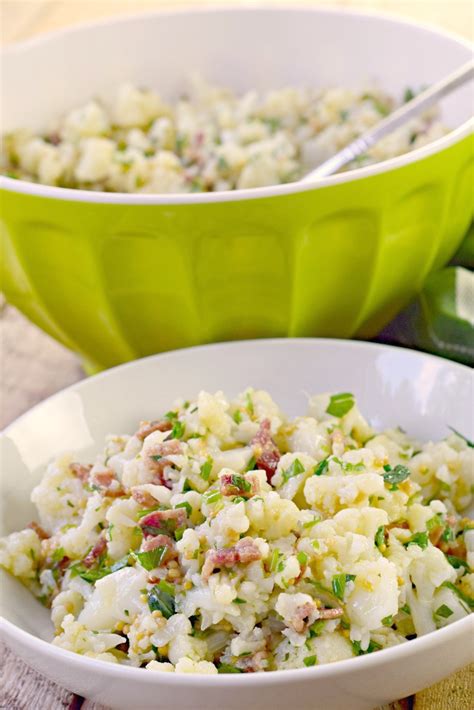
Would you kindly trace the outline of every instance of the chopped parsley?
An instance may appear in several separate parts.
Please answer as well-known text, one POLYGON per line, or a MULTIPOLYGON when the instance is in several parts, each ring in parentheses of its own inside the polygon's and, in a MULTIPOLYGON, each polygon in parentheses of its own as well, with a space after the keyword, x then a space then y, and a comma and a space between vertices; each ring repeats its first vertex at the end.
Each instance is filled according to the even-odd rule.
POLYGON ((375 545, 380 549, 381 547, 385 545, 385 528, 382 524, 377 530, 375 536, 375 545))
POLYGON ((189 518, 191 515, 193 510, 191 505, 186 500, 175 505, 175 509, 183 508, 185 509, 188 516, 189 518))
POLYGON ((222 499, 222 496, 219 490, 209 490, 204 493, 203 496, 204 501, 209 505, 209 504, 213 504, 217 502, 222 499))
POLYGON ((242 476, 238 474, 231 474, 231 485, 240 490, 246 492, 250 492, 252 487, 250 482, 248 481, 242 476))
POLYGON ((388 615, 382 619, 382 625, 387 627, 391 627, 393 623, 393 617, 392 615, 388 615))
POLYGON ((459 599, 463 602, 472 610, 474 609, 474 599, 465 593, 451 582, 445 581, 441 586, 445 587, 449 589, 457 595, 459 599))
POLYGON ((252 456, 249 461, 247 465, 245 470, 246 472, 255 470, 256 466, 256 460, 254 456, 252 456))
POLYGON ((365 651, 361 649, 361 645, 359 641, 352 641, 352 645, 354 652, 357 656, 371 653, 382 648, 381 645, 371 640, 366 650, 365 651))
POLYGON ((446 557, 449 563, 456 569, 463 568, 469 573, 471 572, 471 568, 467 561, 459 557, 452 555, 447 554, 446 557))
POLYGON ((427 532, 420 532, 412 534, 412 536, 407 542, 403 543, 405 547, 407 547, 414 544, 419 546, 423 550, 427 548, 429 541, 427 532))
POLYGON ((142 567, 148 571, 156 568, 160 566, 164 560, 167 552, 167 546, 159 546, 149 551, 134 553, 134 557, 138 560, 142 567))
POLYGON ((246 602, 246 600, 244 600, 238 597, 236 597, 233 601, 233 603, 240 604, 245 604, 246 602))
POLYGON ((235 666, 234 666, 230 664, 220 663, 217 668, 219 674, 238 673, 242 673, 243 671, 235 666))
POLYGON ((173 422, 173 427, 170 434, 167 438, 170 439, 180 439, 184 435, 185 427, 184 425, 181 421, 177 420, 173 422))
POLYGON ((173 596, 159 587, 158 585, 154 585, 148 593, 148 605, 151 612, 156 611, 160 611, 164 618, 168 619, 176 612, 175 602, 173 596))
POLYGON ((442 618, 448 618, 454 613, 452 609, 443 603, 435 612, 435 616, 441 617, 442 618))
POLYGON ((316 465, 313 471, 313 475, 319 476, 324 474, 327 472, 329 463, 329 459, 325 458, 316 465))
POLYGON ((325 412, 335 417, 342 417, 348 413, 354 406, 355 402, 354 395, 350 393, 339 393, 341 394, 332 395, 328 406, 325 412))
POLYGON ((426 526, 427 530, 430 531, 434 529, 443 525, 442 517, 440 513, 438 513, 432 518, 427 521, 426 526))
POLYGON ((246 408, 249 414, 252 416, 254 415, 254 406, 251 397, 250 393, 246 392, 246 408))
POLYGON ((414 98, 415 98, 416 94, 412 88, 408 87, 407 87, 404 92, 403 97, 404 104, 410 101, 414 98))
POLYGON ((297 554, 297 559, 300 565, 306 565, 308 560, 308 556, 305 552, 301 551, 297 554))
MULTIPOLYGON (((65 556, 65 552, 63 547, 59 547, 54 550, 54 551, 51 557, 52 564, 56 564, 60 562, 65 556)), ((33 560, 34 558, 34 552, 33 554, 33 560)))
POLYGON ((397 490, 398 484, 402 482, 407 479, 410 475, 410 470, 406 467, 400 464, 399 464, 392 469, 389 465, 384 466, 384 471, 383 477, 385 483, 391 485, 391 490, 397 490))
POLYGON ((240 424, 242 422, 243 418, 242 414, 240 410, 236 410, 233 414, 232 416, 234 421, 236 424, 240 424))
POLYGON ((324 628, 325 624, 325 620, 321 619, 319 619, 312 624, 309 630, 309 634, 310 638, 316 637, 320 635, 322 632, 324 628))
POLYGON ((174 597, 175 595, 175 589, 174 585, 171 584, 165 581, 166 580, 161 580, 156 586, 163 592, 164 592, 174 597))
POLYGON ((297 457, 286 470, 282 474, 283 480, 286 482, 291 478, 304 472, 305 471, 304 467, 297 457))
POLYGON ((305 657, 303 660, 304 665, 308 667, 314 666, 316 664, 317 660, 316 654, 311 656, 305 657))
POLYGON ((355 575, 345 574, 339 574, 333 576, 332 581, 332 589, 334 594, 338 599, 343 600, 347 583, 355 579, 355 575))
POLYGON ((209 456, 205 463, 201 466, 200 471, 200 476, 206 481, 208 481, 212 470, 213 463, 213 459, 209 456))

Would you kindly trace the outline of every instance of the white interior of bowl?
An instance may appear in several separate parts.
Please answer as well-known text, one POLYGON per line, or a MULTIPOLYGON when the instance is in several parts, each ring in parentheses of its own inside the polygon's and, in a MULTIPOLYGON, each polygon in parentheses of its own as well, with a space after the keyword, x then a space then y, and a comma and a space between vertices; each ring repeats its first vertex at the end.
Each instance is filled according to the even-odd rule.
MULTIPOLYGON (((54 457, 66 451, 76 452, 80 460, 86 461, 101 449, 106 434, 132 432, 140 420, 158 418, 180 395, 190 399, 203 388, 215 393, 219 388, 232 397, 250 385, 268 390, 284 411, 293 416, 306 412, 307 394, 328 391, 351 391, 355 393, 361 410, 376 428, 400 425, 415 437, 425 440, 443 438, 451 425, 468 436, 474 433, 472 406, 473 384, 472 373, 468 368, 442 359, 402 349, 364 343, 325 340, 286 339, 239 342, 192 348, 151 357, 116 368, 77 384, 40 404, 9 427, 0 437, 0 459, 2 463, 0 536, 19 529, 36 517, 28 496, 40 478, 47 463, 54 457)), ((48 612, 15 580, 2 572, 2 613, 12 623, 40 638, 49 639, 52 635, 48 612)))
MULTIPOLYGON (((331 86, 358 87, 372 81, 399 97, 407 86, 418 88, 442 78, 472 56, 467 42, 425 27, 383 16, 333 10, 285 8, 242 8, 235 9, 169 12, 142 15, 74 28, 11 47, 4 54, 2 77, 3 132, 24 126, 39 130, 68 110, 95 96, 108 98, 124 80, 154 88, 168 98, 175 98, 185 89, 191 72, 197 72, 210 82, 226 85, 239 92, 254 88, 261 90, 289 85, 322 87, 331 86)), ((443 119, 449 127, 463 129, 409 154, 378 165, 321 180, 321 185, 351 179, 409 162, 446 146, 467 132, 466 122, 472 115, 472 90, 468 85, 443 101, 443 119)), ((289 185, 227 193, 180 195, 177 200, 184 202, 234 198, 242 196, 263 196, 312 188, 289 185)), ((53 195, 75 192, 83 200, 88 193, 27 184, 5 178, 4 182, 8 189, 53 195)), ((127 201, 170 201, 170 196, 128 195, 127 201)), ((116 201, 116 196, 100 193, 90 200, 116 201)))

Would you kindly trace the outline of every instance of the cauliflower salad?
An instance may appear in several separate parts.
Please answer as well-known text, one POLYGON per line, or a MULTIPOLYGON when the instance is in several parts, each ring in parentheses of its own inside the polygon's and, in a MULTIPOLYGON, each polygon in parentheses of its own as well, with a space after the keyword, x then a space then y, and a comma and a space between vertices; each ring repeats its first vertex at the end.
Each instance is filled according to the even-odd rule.
POLYGON ((376 432, 363 418, 351 393, 323 394, 310 398, 308 415, 289 420, 265 391, 249 389, 230 402, 222 393, 201 392, 195 401, 177 401, 172 409, 154 421, 142 421, 133 435, 108 436, 104 449, 91 464, 65 454, 51 464, 30 497, 38 509, 38 521, 0 541, 0 563, 50 608, 55 631, 53 644, 85 656, 160 672, 203 673, 243 673, 309 667, 370 653, 405 642, 467 616, 474 606, 474 524, 460 513, 471 502, 474 445, 454 430, 441 442, 417 443, 399 429, 376 432))
MULTIPOLYGON (((119 87, 113 100, 108 103, 94 99, 74 109, 41 133, 20 129, 4 137, 0 170, 9 177, 67 188, 132 193, 179 193, 253 188, 295 181, 349 143, 388 114, 401 102, 410 100, 415 93, 408 88, 400 101, 372 85, 356 90, 338 87, 322 89, 289 87, 265 92, 252 90, 240 95, 228 89, 212 86, 197 77, 191 84, 189 92, 173 102, 166 102, 157 92, 128 84, 119 87)), ((359 167, 400 155, 445 135, 446 129, 437 119, 437 110, 433 109, 408 122, 355 161, 350 167, 359 167)))

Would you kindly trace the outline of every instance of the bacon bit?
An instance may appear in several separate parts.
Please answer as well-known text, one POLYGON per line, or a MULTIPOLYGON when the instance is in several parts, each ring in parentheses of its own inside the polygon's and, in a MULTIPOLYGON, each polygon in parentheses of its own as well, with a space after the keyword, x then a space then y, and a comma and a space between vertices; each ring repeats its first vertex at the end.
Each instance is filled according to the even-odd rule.
POLYGON ((162 534, 153 537, 149 537, 143 542, 142 547, 142 551, 148 552, 158 547, 167 547, 167 552, 164 561, 177 558, 178 555, 174 541, 168 536, 163 534, 162 534))
POLYGON ((33 521, 27 525, 27 528, 34 530, 37 535, 40 539, 41 540, 46 540, 50 538, 50 536, 39 524, 34 521, 33 521))
POLYGON ((343 609, 338 607, 334 608, 324 608, 318 609, 319 617, 321 619, 327 620, 328 619, 333 619, 340 618, 343 614, 343 609))
POLYGON ((440 525, 432 529, 429 533, 429 538, 433 546, 438 546, 439 543, 445 527, 442 523, 440 525))
POLYGON ((51 133, 48 135, 47 140, 51 145, 55 146, 58 146, 61 142, 61 137, 59 133, 55 131, 51 133))
POLYGON ((123 487, 112 470, 106 468, 105 470, 94 472, 91 480, 91 484, 101 489, 102 495, 110 497, 119 497, 124 495, 125 491, 123 487))
POLYGON ((92 464, 85 465, 78 463, 70 463, 69 468, 73 474, 77 476, 81 481, 85 482, 88 480, 89 474, 92 468, 92 464))
POLYGON ((226 548, 219 550, 207 550, 205 560, 201 574, 203 580, 207 581, 213 572, 215 568, 224 567, 233 567, 236 563, 246 564, 261 559, 261 552, 251 537, 247 537, 238 541, 236 545, 230 548, 226 548))
POLYGON ((409 529, 409 525, 407 521, 395 521, 385 526, 386 531, 390 530, 394 528, 405 529, 409 529))
POLYGON ((267 476, 267 481, 270 483, 275 472, 279 461, 281 457, 280 451, 271 436, 271 424, 269 419, 264 419, 261 423, 257 433, 251 442, 255 456, 257 469, 264 470, 267 476))
POLYGON ((140 426, 135 435, 139 439, 143 440, 152 433, 156 431, 166 432, 171 430, 173 426, 171 422, 165 419, 160 420, 146 421, 140 422, 140 426))
POLYGON ((220 491, 223 496, 241 496, 246 498, 250 498, 260 492, 258 480, 254 479, 247 479, 238 474, 223 474, 220 478, 220 491), (246 490, 238 484, 239 479, 243 479, 248 485, 248 490, 246 490))
POLYGON ((132 498, 139 504, 146 508, 151 508, 158 504, 158 501, 147 491, 142 490, 138 489, 132 489, 132 498))
POLYGON ((139 525, 143 530, 145 535, 153 535, 153 533, 147 533, 146 528, 161 528, 163 524, 169 521, 175 521, 177 528, 185 524, 187 519, 187 513, 185 508, 176 508, 178 509, 160 510, 151 512, 140 519, 139 525))
POLYGON ((245 673, 250 673, 257 672, 266 670, 268 665, 267 661, 269 656, 269 650, 262 650, 257 652, 250 656, 245 657, 239 660, 239 665, 245 673))
POLYGON ((290 622, 290 626, 298 633, 303 633, 313 622, 318 617, 317 613, 318 609, 314 602, 306 602, 297 608, 295 613, 290 622))
POLYGON ((168 457, 174 455, 179 455, 182 451, 181 443, 176 438, 163 442, 152 447, 148 453, 145 463, 145 467, 148 473, 152 474, 153 478, 151 482, 171 488, 172 484, 165 479, 164 474, 164 470, 171 462, 168 457))
POLYGON ((106 550, 107 546, 106 542, 105 537, 101 536, 93 547, 84 559, 83 562, 84 566, 91 567, 99 557, 101 557, 106 550))
POLYGON ((129 639, 125 636, 124 642, 119 644, 115 647, 115 649, 123 652, 124 653, 128 653, 129 647, 129 639))

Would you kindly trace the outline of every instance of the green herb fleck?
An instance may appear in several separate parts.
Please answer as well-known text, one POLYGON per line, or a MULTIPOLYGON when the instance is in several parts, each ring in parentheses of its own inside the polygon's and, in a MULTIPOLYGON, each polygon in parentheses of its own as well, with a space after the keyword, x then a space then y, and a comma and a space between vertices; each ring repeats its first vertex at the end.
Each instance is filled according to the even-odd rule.
POLYGON ((403 543, 405 547, 407 547, 414 544, 419 546, 423 550, 427 548, 429 541, 428 534, 425 532, 419 532, 414 534, 407 542, 403 543))
POLYGON ((176 609, 173 596, 167 592, 162 590, 158 585, 154 585, 148 594, 148 604, 150 611, 161 611, 164 618, 168 619, 175 613, 176 609))
POLYGON ((325 458, 316 465, 313 471, 313 475, 319 476, 325 474, 328 469, 329 462, 328 458, 325 458))
POLYGON ((355 579, 355 575, 343 574, 333 575, 332 582, 332 589, 334 594, 338 599, 343 600, 347 583, 355 579))
POLYGON ((442 618, 448 618, 454 613, 452 609, 443 603, 435 612, 435 616, 441 617, 442 618))
POLYGON ((242 673, 242 670, 236 667, 229 664, 226 664, 222 663, 218 665, 218 673, 221 674, 238 673, 242 673))
POLYGON ((317 658, 314 654, 313 656, 309 656, 304 658, 303 661, 304 665, 308 667, 314 666, 315 665, 317 661, 317 658))
POLYGON ((212 470, 213 463, 213 459, 209 456, 205 463, 201 466, 200 471, 200 476, 206 481, 208 481, 212 470))
POLYGON ((159 546, 149 551, 134 553, 134 555, 141 565, 145 570, 149 571, 158 567, 162 564, 166 555, 168 547, 164 546, 159 546))
POLYGON ((349 393, 340 393, 340 394, 331 395, 329 404, 325 412, 335 417, 342 417, 346 415, 354 406, 355 402, 353 394, 349 393))
POLYGON ((242 414, 240 410, 236 410, 233 415, 233 419, 236 424, 240 424, 241 423, 243 419, 242 414))
POLYGON ((175 504, 175 509, 184 508, 186 511, 188 517, 190 517, 192 513, 193 510, 191 505, 187 501, 183 501, 176 505, 175 504))
POLYGON ((311 638, 316 637, 320 635, 321 634, 323 630, 325 625, 325 621, 323 619, 319 619, 312 624, 309 630, 310 639, 311 638))
POLYGON ((446 581, 441 585, 449 589, 457 595, 459 599, 465 603, 470 609, 474 609, 474 599, 466 594, 460 589, 451 582, 446 581))
POLYGON ((245 604, 246 602, 246 600, 244 600, 238 597, 236 597, 233 601, 233 603, 240 604, 245 604))
POLYGON ((287 469, 283 472, 282 476, 284 481, 287 482, 291 478, 304 472, 305 471, 304 467, 299 460, 296 458, 287 469))
POLYGON ((255 470, 256 464, 256 460, 254 456, 252 456, 249 461, 246 467, 246 472, 255 470))
POLYGON ((297 553, 297 559, 300 565, 306 565, 308 560, 308 556, 305 552, 301 551, 297 553))
POLYGON ((391 490, 396 490, 398 484, 407 479, 410 475, 410 470, 406 467, 400 464, 392 468, 384 466, 385 473, 383 474, 384 482, 392 486, 391 490))
POLYGON ((387 627, 391 627, 393 623, 393 617, 392 615, 388 615, 382 619, 382 625, 387 627))
POLYGON ((380 549, 381 547, 385 545, 385 528, 382 524, 377 530, 375 536, 375 545, 380 549))

